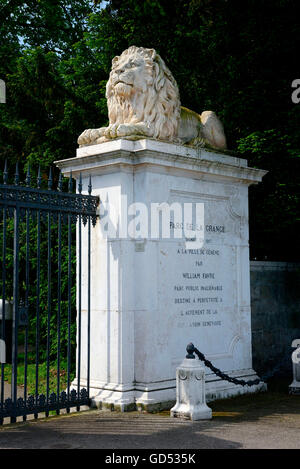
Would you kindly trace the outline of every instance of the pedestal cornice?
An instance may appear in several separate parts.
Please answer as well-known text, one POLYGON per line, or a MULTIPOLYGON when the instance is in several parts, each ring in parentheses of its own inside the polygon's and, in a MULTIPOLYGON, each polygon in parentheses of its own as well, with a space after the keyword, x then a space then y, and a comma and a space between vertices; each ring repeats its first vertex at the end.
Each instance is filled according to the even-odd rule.
POLYGON ((147 139, 132 141, 124 139, 117 139, 105 143, 77 148, 77 157, 54 162, 67 177, 71 171, 75 178, 79 173, 100 174, 122 170, 127 171, 137 171, 142 167, 146 166, 155 171, 166 171, 175 175, 182 173, 192 172, 194 176, 201 178, 204 174, 208 177, 238 182, 248 185, 260 182, 267 171, 248 167, 246 160, 218 152, 201 148, 195 149, 186 146, 173 144, 147 139))

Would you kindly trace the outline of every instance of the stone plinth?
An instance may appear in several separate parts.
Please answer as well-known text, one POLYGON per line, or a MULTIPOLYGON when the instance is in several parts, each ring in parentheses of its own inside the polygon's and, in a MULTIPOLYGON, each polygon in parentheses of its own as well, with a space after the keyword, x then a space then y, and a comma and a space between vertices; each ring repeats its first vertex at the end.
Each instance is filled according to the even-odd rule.
POLYGON ((199 360, 186 358, 176 370, 176 405, 171 409, 170 413, 171 417, 175 417, 184 418, 192 420, 206 420, 212 418, 212 411, 206 404, 205 377, 205 369, 199 360))
MULTIPOLYGON (((219 368, 235 377, 253 380, 257 376, 252 368, 249 267, 248 222, 248 185, 260 182, 266 171, 247 167, 246 160, 216 152, 165 143, 147 139, 135 141, 120 139, 77 149, 77 157, 57 162, 63 173, 78 178, 81 171, 83 180, 83 192, 87 192, 88 178, 92 174, 93 194, 100 197, 101 220, 92 231, 91 366, 91 391, 94 401, 116 406, 120 409, 170 407, 175 400, 175 375, 188 342, 192 342, 219 368), (191 219, 185 216, 181 223, 175 209, 166 225, 170 228, 170 238, 161 230, 150 234, 153 220, 168 215, 162 209, 167 205, 174 208, 186 206, 199 207, 199 213, 194 211, 191 219), (115 227, 118 233, 107 238, 107 229, 113 232, 115 227), (147 211, 148 227, 141 220, 147 211), (176 237, 182 227, 186 231, 181 238, 176 237)), ((206 369, 206 392, 208 400, 255 390, 259 387, 245 388, 222 381, 206 369)), ((85 324, 86 300, 82 297, 82 351, 86 339, 85 324)), ((86 384, 84 367, 81 374, 82 387, 86 384)), ((87 275, 83 264, 83 285, 87 280, 87 275)), ((83 368, 87 358, 82 355, 83 368)), ((86 234, 83 229, 83 247, 86 234)))

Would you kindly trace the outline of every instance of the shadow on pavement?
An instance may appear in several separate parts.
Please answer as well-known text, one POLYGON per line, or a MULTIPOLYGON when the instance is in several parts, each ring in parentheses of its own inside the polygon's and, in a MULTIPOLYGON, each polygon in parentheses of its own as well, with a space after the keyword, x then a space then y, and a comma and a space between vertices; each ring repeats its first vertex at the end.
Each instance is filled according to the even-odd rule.
POLYGON ((289 396, 283 393, 268 393, 240 396, 235 398, 209 403, 213 410, 213 419, 209 421, 192 422, 170 418, 168 412, 156 414, 104 412, 95 410, 46 419, 11 425, 0 428, 0 448, 92 448, 115 449, 190 449, 289 448, 300 448, 299 432, 300 428, 300 396, 289 396))

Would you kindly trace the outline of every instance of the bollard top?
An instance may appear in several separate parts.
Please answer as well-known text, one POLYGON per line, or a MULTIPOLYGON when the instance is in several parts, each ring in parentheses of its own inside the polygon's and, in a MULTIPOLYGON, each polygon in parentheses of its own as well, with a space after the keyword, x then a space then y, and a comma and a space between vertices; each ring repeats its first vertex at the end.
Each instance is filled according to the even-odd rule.
POLYGON ((186 358, 189 359, 195 359, 195 357, 194 352, 195 348, 193 344, 194 343, 189 343, 186 348, 187 353, 186 358))

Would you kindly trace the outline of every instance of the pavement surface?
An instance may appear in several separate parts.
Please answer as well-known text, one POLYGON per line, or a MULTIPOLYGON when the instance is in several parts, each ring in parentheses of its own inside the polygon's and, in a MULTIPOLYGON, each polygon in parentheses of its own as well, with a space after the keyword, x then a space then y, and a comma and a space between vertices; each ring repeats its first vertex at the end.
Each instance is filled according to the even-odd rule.
POLYGON ((269 449, 300 449, 300 396, 289 396, 285 393, 269 393, 241 396, 227 400, 213 402, 209 404, 213 410, 213 420, 194 422, 170 418, 168 412, 149 414, 134 412, 126 413, 108 412, 92 410, 14 424, 0 426, 0 449, 30 448, 64 449, 87 448, 116 449, 241 449, 246 448, 269 449))

